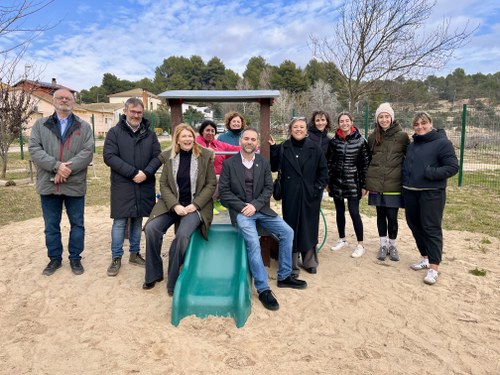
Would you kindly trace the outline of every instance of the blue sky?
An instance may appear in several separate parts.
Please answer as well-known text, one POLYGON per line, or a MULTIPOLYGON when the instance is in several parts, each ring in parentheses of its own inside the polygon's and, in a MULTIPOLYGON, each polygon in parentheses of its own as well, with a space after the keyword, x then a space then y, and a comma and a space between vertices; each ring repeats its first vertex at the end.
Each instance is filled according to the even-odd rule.
MULTIPOLYGON (((78 90, 101 84, 103 74, 109 72, 122 79, 137 80, 145 77, 154 78, 154 69, 170 56, 185 56, 200 55, 206 63, 213 56, 219 57, 227 67, 242 75, 249 58, 261 55, 269 64, 278 65, 288 58, 303 68, 312 57, 309 35, 331 36, 335 13, 339 1, 313 0, 238 0, 234 1, 220 0, 87 0, 83 1, 55 0, 51 5, 28 19, 26 24, 58 24, 42 35, 31 45, 22 66, 27 62, 44 69, 41 79, 47 81, 56 76, 59 83, 78 90)), ((454 58, 437 75, 447 75, 460 66, 469 74, 479 72, 487 74, 500 71, 500 7, 497 0, 439 0, 429 21, 430 26, 441 22, 447 16, 453 25, 461 25, 469 20, 470 24, 479 26, 468 44, 455 52, 454 58)))

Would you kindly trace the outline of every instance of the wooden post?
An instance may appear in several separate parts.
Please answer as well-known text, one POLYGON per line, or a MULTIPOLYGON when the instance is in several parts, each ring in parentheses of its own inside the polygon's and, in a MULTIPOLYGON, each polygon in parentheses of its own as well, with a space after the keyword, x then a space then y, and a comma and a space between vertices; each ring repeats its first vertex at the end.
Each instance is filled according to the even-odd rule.
POLYGON ((176 126, 182 122, 182 104, 183 100, 181 99, 170 99, 169 98, 168 103, 171 109, 171 120, 172 124, 171 131, 171 135, 173 135, 176 126))
POLYGON ((270 135, 270 108, 272 104, 272 99, 267 99, 263 98, 259 100, 260 104, 260 154, 264 157, 268 159, 270 158, 270 146, 268 142, 270 135))

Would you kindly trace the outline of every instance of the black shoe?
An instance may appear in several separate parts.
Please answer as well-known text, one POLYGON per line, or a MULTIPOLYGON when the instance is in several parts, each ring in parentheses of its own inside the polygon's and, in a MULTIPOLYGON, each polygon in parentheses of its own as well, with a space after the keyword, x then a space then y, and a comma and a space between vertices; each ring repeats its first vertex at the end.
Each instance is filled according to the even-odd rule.
POLYGON ((61 260, 53 259, 48 263, 48 264, 44 270, 43 270, 42 274, 48 276, 49 276, 56 272, 55 271, 61 267, 61 260))
POLYGON ((307 287, 307 285, 306 281, 295 278, 291 277, 293 276, 288 276, 288 277, 280 281, 278 279, 278 284, 277 282, 278 287, 282 288, 286 288, 303 289, 307 287))
POLYGON ((172 297, 174 293, 174 290, 168 289, 167 290, 168 296, 172 297))
POLYGON ((159 282, 163 281, 163 277, 161 277, 155 281, 148 283, 144 282, 142 287, 144 290, 148 290, 153 288, 157 282, 159 282))
POLYGON ((311 274, 316 274, 317 272, 317 268, 315 267, 310 267, 308 268, 304 268, 305 271, 311 274))
POLYGON ((84 269, 79 259, 70 259, 70 265, 72 272, 76 275, 80 275, 84 273, 84 269))
POLYGON ((263 305, 266 309, 274 311, 279 309, 279 305, 277 300, 271 290, 265 290, 260 293, 259 294, 259 299, 263 305))

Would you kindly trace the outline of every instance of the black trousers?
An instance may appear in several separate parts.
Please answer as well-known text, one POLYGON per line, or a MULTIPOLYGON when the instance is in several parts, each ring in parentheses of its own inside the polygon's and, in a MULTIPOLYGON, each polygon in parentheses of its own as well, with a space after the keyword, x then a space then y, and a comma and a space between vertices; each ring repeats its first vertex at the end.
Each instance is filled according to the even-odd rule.
POLYGON ((442 226, 442 219, 446 198, 446 194, 445 190, 430 190, 416 191, 403 189, 403 196, 405 204, 406 219, 414 237, 420 254, 429 258, 429 263, 439 265, 442 258, 443 243, 442 226))
MULTIPOLYGON (((363 241, 363 225, 361 217, 359 211, 359 199, 347 199, 347 203, 349 212, 354 228, 357 241, 359 242, 363 241)), ((345 238, 345 228, 346 224, 345 213, 345 206, 344 199, 334 198, 334 202, 336 210, 336 219, 339 238, 345 238)))
POLYGON ((380 237, 385 237, 388 235, 389 239, 395 240, 397 238, 398 230, 398 214, 399 208, 395 207, 396 208, 390 207, 376 206, 377 218, 377 224, 378 232, 380 237))
POLYGON ((169 212, 156 217, 147 223, 144 229, 146 240, 146 265, 145 282, 150 283, 158 280, 163 277, 163 261, 161 255, 163 236, 170 226, 178 223, 178 226, 175 237, 171 243, 169 254, 169 258, 167 284, 167 289, 173 291, 180 272, 180 268, 183 263, 185 254, 192 234, 200 225, 201 221, 197 212, 194 212, 182 217, 173 212, 169 212))

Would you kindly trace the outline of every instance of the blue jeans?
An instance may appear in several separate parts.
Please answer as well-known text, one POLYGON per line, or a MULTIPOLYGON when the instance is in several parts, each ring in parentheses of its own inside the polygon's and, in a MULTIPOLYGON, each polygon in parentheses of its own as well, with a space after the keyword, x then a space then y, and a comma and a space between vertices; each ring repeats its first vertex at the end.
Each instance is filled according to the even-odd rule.
POLYGON ((254 279, 254 284, 258 293, 269 289, 268 282, 268 275, 262 259, 259 237, 257 230, 257 225, 278 237, 279 241, 278 272, 278 280, 280 281, 291 275, 292 269, 292 249, 294 233, 290 226, 279 216, 270 216, 256 211, 254 215, 247 217, 240 213, 236 218, 236 222, 238 230, 242 235, 245 241, 247 250, 247 254, 250 270, 254 279))
MULTIPOLYGON (((122 257, 124 252, 123 249, 123 245, 125 237, 127 223, 129 218, 115 218, 113 221, 111 234, 112 240, 111 246, 112 258, 122 257)), ((129 239, 129 247, 130 253, 138 253, 140 250, 140 244, 142 228, 142 216, 137 218, 130 218, 129 239)))
POLYGON ((41 202, 42 212, 45 224, 45 239, 49 259, 62 260, 63 247, 61 239, 61 231, 60 226, 62 215, 63 202, 71 226, 68 243, 69 259, 81 259, 80 255, 84 248, 84 214, 85 196, 74 197, 63 195, 41 195, 41 202))

